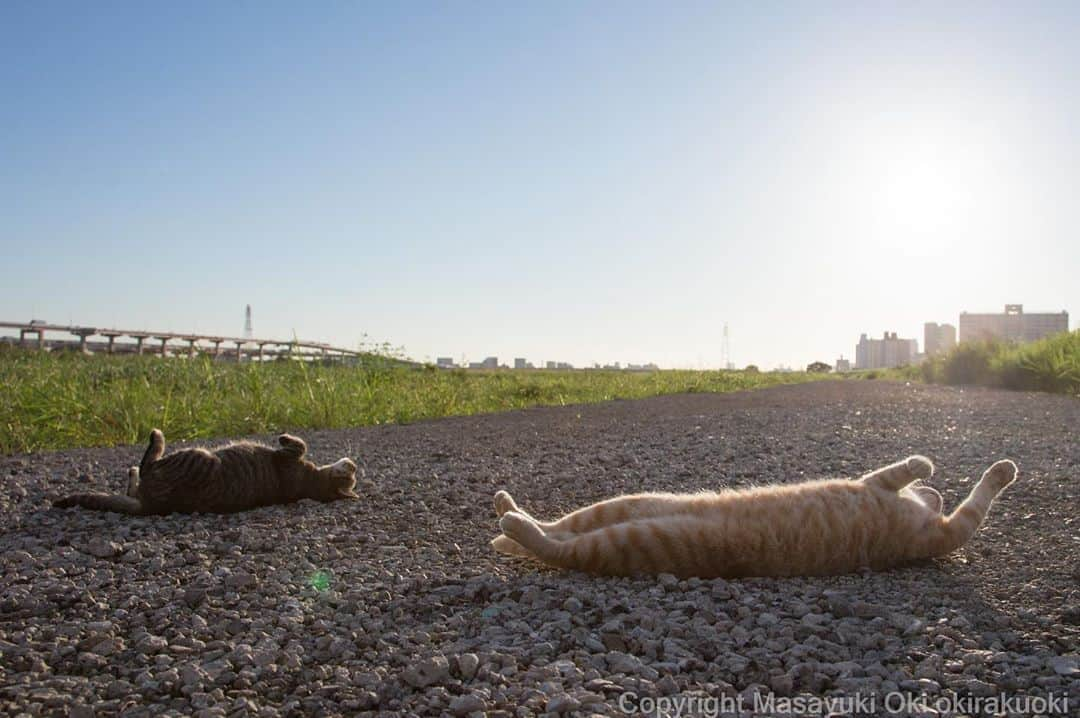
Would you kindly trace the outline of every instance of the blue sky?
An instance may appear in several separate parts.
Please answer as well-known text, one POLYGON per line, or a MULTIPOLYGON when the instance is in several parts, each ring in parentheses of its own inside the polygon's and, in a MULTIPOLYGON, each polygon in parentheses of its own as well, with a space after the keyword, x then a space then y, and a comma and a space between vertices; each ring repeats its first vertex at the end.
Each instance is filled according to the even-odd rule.
POLYGON ((997 311, 1015 301, 1032 310, 1080 312, 1080 202, 1080 11, 1075 4, 579 3, 9 3, 0 4, 0 236, 4 259, 0 319, 236 334, 242 330, 244 304, 253 305, 256 334, 328 341, 352 348, 363 338, 403 346, 408 355, 594 362, 656 362, 663 366, 719 366, 723 324, 728 323, 735 364, 794 365, 852 355, 859 334, 890 330, 920 339, 923 321, 956 321, 960 311, 997 311))

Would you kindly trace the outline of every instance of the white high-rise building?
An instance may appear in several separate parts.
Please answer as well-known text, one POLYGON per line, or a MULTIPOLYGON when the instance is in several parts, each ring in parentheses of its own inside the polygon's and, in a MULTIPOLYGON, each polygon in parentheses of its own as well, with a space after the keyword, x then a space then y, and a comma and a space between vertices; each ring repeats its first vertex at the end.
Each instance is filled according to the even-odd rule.
POLYGON ((1024 313, 1022 304, 1007 304, 1004 313, 975 313, 961 312, 959 324, 959 342, 974 341, 994 338, 1018 342, 1032 342, 1050 335, 1068 331, 1069 326, 1068 313, 1064 311, 1057 313, 1024 313))
POLYGON ((939 324, 927 321, 924 325, 924 350, 927 357, 942 353, 946 353, 956 346, 956 327, 950 324, 939 324))
POLYGON ((869 339, 866 334, 862 334, 856 348, 856 356, 855 369, 891 368, 915 363, 918 352, 918 345, 915 339, 898 338, 896 333, 885 332, 882 339, 869 339))

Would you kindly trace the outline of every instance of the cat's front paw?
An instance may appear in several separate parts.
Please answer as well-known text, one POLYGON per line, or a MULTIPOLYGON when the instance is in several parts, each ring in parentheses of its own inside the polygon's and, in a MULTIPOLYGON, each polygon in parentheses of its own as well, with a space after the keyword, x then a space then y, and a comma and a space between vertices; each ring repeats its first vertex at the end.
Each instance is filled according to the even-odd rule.
POLYGON ((986 483, 986 485, 996 491, 1000 491, 1013 482, 1018 474, 1018 468, 1013 461, 1006 459, 994 463, 983 475, 980 483, 986 483))
POLYGON ((928 479, 933 475, 934 471, 933 463, 927 458, 921 455, 914 455, 907 458, 905 463, 907 468, 915 478, 923 480, 928 479))

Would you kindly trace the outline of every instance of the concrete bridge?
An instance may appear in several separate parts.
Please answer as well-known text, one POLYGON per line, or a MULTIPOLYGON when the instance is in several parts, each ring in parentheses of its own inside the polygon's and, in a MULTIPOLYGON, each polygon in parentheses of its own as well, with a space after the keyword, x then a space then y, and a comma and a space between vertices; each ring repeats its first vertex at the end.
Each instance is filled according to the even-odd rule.
POLYGON ((255 360, 284 356, 308 359, 331 359, 356 361, 363 356, 362 352, 332 346, 324 343, 258 338, 250 338, 167 332, 57 325, 35 320, 27 323, 15 322, 0 322, 0 329, 19 331, 19 344, 35 346, 39 349, 70 347, 74 346, 84 353, 99 351, 109 354, 120 353, 175 355, 195 356, 200 353, 241 360, 245 357, 255 360), (46 333, 70 335, 77 338, 77 342, 69 339, 47 339, 46 333), (89 340, 97 335, 106 341, 93 342, 89 340), (116 339, 129 337, 133 342, 117 342, 116 339), (151 338, 155 344, 145 345, 151 338), (186 343, 178 346, 175 342, 186 343), (221 344, 227 345, 222 351, 221 344))

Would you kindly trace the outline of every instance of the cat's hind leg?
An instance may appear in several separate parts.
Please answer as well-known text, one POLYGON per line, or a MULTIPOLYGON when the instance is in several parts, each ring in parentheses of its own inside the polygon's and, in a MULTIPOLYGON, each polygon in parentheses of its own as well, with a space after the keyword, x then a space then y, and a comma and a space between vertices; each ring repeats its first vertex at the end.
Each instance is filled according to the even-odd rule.
POLYGON ((136 497, 138 494, 139 483, 140 479, 139 468, 138 466, 133 466, 129 468, 126 492, 126 496, 131 497, 136 497))
MULTIPOLYGON (((531 558, 535 558, 528 550, 515 540, 502 533, 490 542, 493 549, 502 554, 531 558)), ((522 515, 535 522, 533 518, 518 507, 511 495, 506 490, 499 490, 494 497, 494 505, 496 516, 500 518, 509 513, 514 512, 522 515)))
POLYGON ((638 572, 655 572, 666 570, 685 573, 680 567, 682 543, 678 534, 697 531, 697 525, 704 523, 701 519, 684 520, 685 527, 673 530, 670 520, 663 518, 627 522, 572 536, 564 540, 555 540, 534 521, 517 512, 507 512, 500 520, 500 527, 510 540, 519 544, 534 558, 552 567, 609 575, 628 575, 638 572))
POLYGON ((494 497, 495 513, 500 518, 508 512, 516 512, 534 522, 551 538, 558 540, 562 540, 569 537, 573 533, 559 527, 559 522, 545 522, 537 519, 523 509, 519 507, 508 492, 501 490, 494 497))
POLYGON ((1018 473, 1018 469, 1015 463, 1009 460, 1001 460, 992 465, 983 475, 978 483, 967 497, 941 524, 941 534, 937 539, 930 555, 937 556, 946 554, 965 544, 975 533, 983 521, 995 497, 1006 487, 1014 481, 1018 473))
MULTIPOLYGON (((514 544, 521 547, 527 556, 532 556, 548 563, 550 557, 557 554, 560 542, 546 535, 540 524, 527 515, 514 511, 508 511, 502 515, 499 522, 500 528, 504 534, 493 541, 493 546, 498 550, 515 548, 514 544)), ((504 551, 509 553, 513 551, 504 551)))
POLYGON ((515 540, 504 534, 501 534, 490 542, 493 549, 500 553, 527 558, 536 558, 531 553, 515 540))
POLYGON ((277 450, 280 453, 300 461, 307 452, 307 446, 305 442, 298 437, 287 434, 282 434, 277 438, 281 448, 277 450))
POLYGON ((556 534, 564 536, 580 535, 625 522, 679 515, 692 515, 709 505, 711 498, 710 494, 692 495, 660 494, 647 493, 622 496, 599 502, 572 512, 553 522, 539 524, 549 536, 556 534))
POLYGON ((654 494, 646 494, 617 497, 579 509, 555 521, 547 522, 538 520, 519 507, 507 491, 498 491, 494 500, 496 514, 501 517, 511 512, 517 513, 535 523, 546 536, 557 541, 570 540, 581 534, 630 520, 658 517, 685 512, 687 502, 684 497, 654 494))
POLYGON ((934 469, 932 462, 924 456, 914 455, 904 460, 876 470, 861 477, 861 481, 872 486, 877 486, 890 491, 897 491, 914 482, 921 479, 928 479, 933 475, 934 469))
POLYGON ((665 517, 675 515, 694 515, 697 507, 706 507, 710 504, 711 494, 687 495, 652 493, 622 496, 595 503, 572 512, 554 521, 546 522, 537 520, 518 506, 506 491, 498 491, 494 500, 496 514, 501 517, 510 512, 517 513, 535 523, 546 536, 557 541, 570 540, 587 533, 610 526, 630 521, 665 517))

